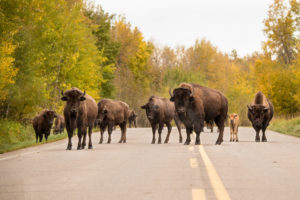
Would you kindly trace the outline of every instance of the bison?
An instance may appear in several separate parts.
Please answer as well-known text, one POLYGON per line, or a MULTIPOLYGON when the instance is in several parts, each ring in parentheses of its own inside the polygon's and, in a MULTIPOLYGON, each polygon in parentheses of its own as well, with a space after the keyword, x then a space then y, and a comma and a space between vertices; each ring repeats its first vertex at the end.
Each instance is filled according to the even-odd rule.
POLYGON ((169 99, 175 103, 175 108, 181 122, 183 122, 186 128, 187 137, 184 144, 189 145, 191 141, 190 136, 194 129, 196 133, 196 139, 195 144, 198 145, 200 144, 200 134, 203 129, 204 125, 204 121, 207 123, 213 119, 219 129, 219 136, 215 144, 221 144, 223 141, 224 123, 227 117, 228 107, 228 103, 226 97, 219 91, 195 84, 181 83, 179 87, 173 90, 173 92, 169 91, 171 98, 169 99))
POLYGON ((115 126, 119 125, 121 130, 121 137, 119 143, 126 143, 126 135, 127 123, 129 115, 129 106, 125 103, 124 102, 110 99, 102 99, 102 100, 98 102, 98 114, 97 116, 98 122, 100 126, 100 139, 99 143, 100 145, 103 141, 103 135, 107 127, 108 129, 108 135, 109 135, 107 143, 111 143, 111 136, 114 126, 115 126))
POLYGON ((57 134, 59 133, 61 134, 64 130, 65 126, 65 122, 63 116, 59 115, 58 114, 54 123, 55 126, 54 127, 53 134, 57 134))
POLYGON ((234 113, 232 114, 230 114, 229 117, 230 134, 230 142, 234 141, 238 142, 238 132, 239 122, 239 118, 238 114, 234 113))
POLYGON ((132 126, 132 122, 135 127, 136 128, 137 127, 136 122, 137 115, 134 110, 130 110, 129 113, 128 121, 129 123, 129 128, 133 127, 132 126))
POLYGON ((141 106, 141 108, 146 110, 146 114, 149 121, 152 127, 153 136, 152 140, 152 144, 154 144, 156 140, 155 135, 157 128, 157 124, 158 126, 158 135, 159 133, 158 144, 162 143, 161 142, 161 135, 163 128, 163 127, 165 123, 168 128, 168 133, 164 143, 168 143, 170 134, 172 129, 171 122, 174 119, 176 125, 179 133, 179 141, 181 144, 182 140, 181 129, 179 120, 177 116, 176 115, 175 110, 174 103, 167 99, 153 96, 151 96, 148 101, 145 105, 141 106))
POLYGON ((261 129, 263 134, 262 137, 262 142, 267 142, 267 139, 265 135, 265 131, 268 127, 269 123, 272 119, 274 111, 273 105, 272 104, 265 96, 260 90, 256 95, 252 104, 251 105, 247 105, 248 109, 248 118, 251 122, 254 129, 255 129, 256 133, 255 141, 260 143, 260 138, 259 133, 261 129))
POLYGON ((67 150, 72 150, 72 140, 73 132, 77 127, 78 131, 78 144, 77 149, 79 150, 85 148, 86 144, 87 127, 88 127, 89 141, 88 148, 92 150, 92 141, 91 139, 92 135, 92 131, 97 114, 97 105, 94 99, 90 96, 84 92, 83 92, 77 88, 73 88, 64 92, 62 90, 62 96, 61 100, 66 102, 64 109, 64 115, 66 127, 68 134, 68 141, 67 150))
POLYGON ((33 119, 33 127, 35 131, 36 137, 36 143, 40 142, 42 142, 43 136, 44 134, 47 142, 48 137, 50 134, 50 133, 54 118, 56 117, 56 115, 55 111, 47 110, 45 110, 43 111, 33 119))

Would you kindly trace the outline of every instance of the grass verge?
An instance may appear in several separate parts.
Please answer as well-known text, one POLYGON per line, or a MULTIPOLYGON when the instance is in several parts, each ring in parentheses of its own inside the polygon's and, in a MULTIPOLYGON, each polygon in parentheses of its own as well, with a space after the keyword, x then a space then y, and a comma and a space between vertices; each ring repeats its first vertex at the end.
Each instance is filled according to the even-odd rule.
MULTIPOLYGON (((35 133, 33 128, 31 124, 25 125, 21 124, 18 122, 6 120, 1 120, 0 123, 0 154, 11 151, 28 147, 47 143, 57 141, 63 139, 67 137, 67 134, 66 130, 61 134, 53 135, 52 130, 47 142, 46 143, 45 138, 43 138, 43 142, 36 144, 35 133)), ((98 129, 93 129, 93 132, 98 131, 100 130, 98 129)))
POLYGON ((296 117, 288 120, 284 119, 274 119, 272 120, 270 125, 269 128, 271 130, 285 134, 294 136, 299 137, 300 137, 300 117, 296 117))

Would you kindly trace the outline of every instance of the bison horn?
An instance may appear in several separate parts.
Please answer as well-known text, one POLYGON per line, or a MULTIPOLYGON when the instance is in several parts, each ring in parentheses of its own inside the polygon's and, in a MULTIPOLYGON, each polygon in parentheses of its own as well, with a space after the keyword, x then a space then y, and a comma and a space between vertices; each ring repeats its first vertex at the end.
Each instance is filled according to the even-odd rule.
POLYGON ((173 95, 170 87, 169 92, 170 96, 173 97, 173 95))
POLYGON ((84 89, 84 92, 82 96, 83 97, 84 97, 86 93, 84 89))
POLYGON ((62 96, 64 96, 64 93, 62 89, 61 92, 62 96))
POLYGON ((191 92, 190 97, 193 97, 194 92, 194 88, 193 86, 191 92))

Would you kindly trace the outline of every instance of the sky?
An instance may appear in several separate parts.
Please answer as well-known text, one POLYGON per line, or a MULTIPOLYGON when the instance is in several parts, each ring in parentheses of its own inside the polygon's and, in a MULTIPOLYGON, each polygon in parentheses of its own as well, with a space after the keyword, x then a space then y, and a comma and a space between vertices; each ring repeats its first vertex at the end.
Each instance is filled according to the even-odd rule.
POLYGON ((233 49, 237 50, 239 56, 245 56, 256 51, 260 51, 262 42, 266 40, 263 30, 263 20, 267 18, 268 9, 273 0, 180 0, 89 0, 97 5, 101 5, 103 9, 111 14, 123 15, 132 25, 138 27, 147 41, 151 39, 156 45, 163 46, 167 45, 171 47, 182 46, 190 47, 194 45, 196 40, 207 39, 220 50, 229 54, 233 49))

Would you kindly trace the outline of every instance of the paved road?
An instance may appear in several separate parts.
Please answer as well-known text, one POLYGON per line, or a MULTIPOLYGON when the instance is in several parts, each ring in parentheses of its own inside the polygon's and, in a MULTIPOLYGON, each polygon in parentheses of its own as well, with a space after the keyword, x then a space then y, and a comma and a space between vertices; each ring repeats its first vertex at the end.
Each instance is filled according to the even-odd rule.
MULTIPOLYGON (((271 131, 267 131, 268 143, 254 143, 254 130, 247 128, 240 128, 239 138, 240 142, 230 144, 228 128, 225 133, 225 142, 219 146, 214 145, 218 133, 201 133, 201 139, 202 145, 198 146, 193 145, 187 146, 178 143, 178 135, 174 127, 169 144, 150 144, 152 135, 150 128, 137 128, 128 130, 127 139, 127 144, 118 144, 120 133, 119 129, 113 133, 112 144, 98 144, 99 133, 93 134, 94 150, 66 151, 66 140, 56 142, 25 149, 0 155, 0 199, 49 199, 53 200, 68 199, 139 200, 154 200, 223 199, 250 200, 257 199, 300 199, 300 139, 279 134, 271 131)), ((72 145, 76 148, 76 139, 72 145)), ((166 127, 163 134, 164 138, 166 134, 166 127)))

